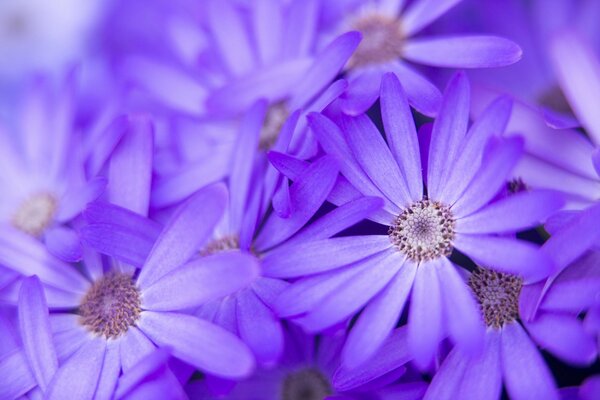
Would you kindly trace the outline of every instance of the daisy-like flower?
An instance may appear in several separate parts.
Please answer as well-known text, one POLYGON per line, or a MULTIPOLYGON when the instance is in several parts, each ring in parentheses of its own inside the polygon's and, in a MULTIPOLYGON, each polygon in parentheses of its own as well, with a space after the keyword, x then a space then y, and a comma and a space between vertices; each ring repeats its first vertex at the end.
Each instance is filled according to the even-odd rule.
MULTIPOLYGON (((402 394, 404 399, 421 399, 428 385, 421 381, 412 382, 404 379, 399 383, 388 385, 400 379, 407 369, 403 365, 410 360, 405 343, 406 332, 401 329, 395 332, 381 349, 373 363, 354 371, 340 370, 340 352, 346 336, 343 332, 336 332, 329 335, 316 336, 307 334, 292 325, 285 328, 285 352, 277 368, 267 369, 258 369, 250 378, 236 384, 235 388, 225 391, 227 398, 242 400, 256 399, 258 394, 263 399, 289 400, 304 399, 309 400, 336 399, 353 399, 360 400, 389 398, 402 394)), ((216 399, 223 397, 211 393, 211 389, 204 380, 189 383, 186 389, 191 398, 216 399)))
POLYGON ((95 199, 102 193, 106 182, 102 179, 88 180, 85 173, 83 153, 77 149, 74 131, 74 92, 73 82, 70 77, 57 95, 50 90, 49 83, 41 79, 35 81, 27 92, 15 123, 16 136, 11 133, 10 125, 0 126, 0 182, 3 188, 0 194, 0 223, 3 227, 0 239, 0 261, 8 257, 7 244, 13 239, 8 236, 14 230, 18 230, 43 242, 51 253, 66 261, 78 261, 82 255, 78 235, 72 228, 71 221, 79 215, 87 203, 95 199))
POLYGON ((563 205, 559 194, 547 191, 525 192, 505 199, 493 200, 505 185, 510 172, 522 154, 522 142, 517 139, 503 140, 489 137, 503 131, 510 112, 510 100, 500 98, 468 130, 469 86, 464 74, 457 74, 449 84, 439 116, 434 122, 428 152, 420 153, 418 139, 406 97, 396 77, 389 73, 384 78, 381 91, 382 116, 388 144, 365 114, 358 117, 339 116, 341 129, 325 116, 311 114, 311 125, 325 151, 338 157, 342 162, 340 169, 344 179, 334 190, 331 201, 340 205, 360 194, 377 195, 384 199, 384 209, 369 218, 386 226, 389 234, 328 239, 287 249, 279 265, 268 273, 283 277, 302 277, 279 297, 277 307, 282 316, 294 317, 310 331, 317 331, 349 318, 365 307, 352 329, 343 353, 344 365, 357 366, 370 357, 395 325, 410 293, 411 300, 408 321, 408 342, 416 362, 423 367, 431 360, 440 340, 448 335, 463 348, 475 349, 481 341, 482 327, 474 300, 449 257, 455 248, 481 264, 493 264, 500 271, 524 276, 529 283, 550 275, 552 263, 535 245, 503 235, 535 225, 563 205), (425 168, 426 191, 423 185, 422 164, 425 168))
MULTIPOLYGON (((258 266, 252 257, 244 254, 217 254, 199 259, 191 259, 222 215, 227 199, 227 192, 223 185, 217 184, 199 191, 174 212, 151 249, 141 245, 129 251, 146 259, 141 272, 133 274, 118 264, 106 265, 93 253, 87 253, 85 261, 86 277, 68 265, 48 256, 36 241, 14 240, 20 256, 7 266, 25 273, 39 275, 51 312, 49 326, 39 322, 33 315, 39 315, 41 289, 30 288, 20 294, 19 309, 33 314, 23 320, 29 322, 27 334, 32 340, 24 340, 25 351, 33 370, 47 370, 52 363, 56 372, 46 375, 42 388, 48 398, 77 398, 110 397, 114 391, 121 371, 125 373, 144 356, 157 347, 170 347, 173 355, 201 370, 226 378, 240 378, 250 374, 254 366, 253 354, 236 336, 213 324, 182 312, 233 292, 251 282, 258 274, 258 266), (48 340, 54 343, 59 368, 49 352, 48 340)), ((150 234, 160 228, 155 223, 127 210, 115 207, 113 213, 103 215, 108 219, 127 220, 150 234)), ((104 243, 121 247, 123 232, 114 230, 105 234, 104 243)))
POLYGON ((342 106, 345 112, 356 115, 364 112, 377 100, 382 75, 388 71, 396 74, 406 91, 410 104, 425 115, 433 116, 437 114, 441 101, 441 94, 435 86, 407 62, 437 67, 462 68, 476 68, 497 67, 513 64, 521 58, 521 48, 510 40, 493 36, 439 36, 420 38, 415 36, 457 4, 461 0, 423 0, 415 1, 405 7, 405 0, 372 0, 349 12, 342 16, 342 22, 336 31, 341 32, 350 30, 362 32, 363 38, 361 43, 348 62, 347 72, 350 83, 349 89, 342 97, 342 106))

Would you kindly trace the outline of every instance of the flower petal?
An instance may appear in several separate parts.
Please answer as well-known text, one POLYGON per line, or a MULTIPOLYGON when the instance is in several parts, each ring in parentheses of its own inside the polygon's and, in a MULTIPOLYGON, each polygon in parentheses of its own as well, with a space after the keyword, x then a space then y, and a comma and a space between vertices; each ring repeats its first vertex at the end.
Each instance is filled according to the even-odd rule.
POLYGON ((192 316, 182 314, 144 311, 140 319, 139 328, 161 347, 170 346, 173 350, 173 355, 208 373, 227 378, 242 378, 247 376, 254 370, 254 359, 249 349, 233 334, 220 327, 192 316))
POLYGON ((27 357, 24 351, 20 349, 14 349, 8 353, 3 355, 0 359, 0 373, 2 377, 2 385, 0 385, 0 398, 5 399, 17 399, 24 395, 32 389, 36 387, 37 382, 30 369, 27 357))
POLYGON ((88 338, 87 342, 73 355, 65 361, 54 375, 48 389, 46 394, 48 399, 57 400, 68 398, 87 399, 93 399, 100 377, 105 356, 107 341, 103 338, 96 338, 92 339, 88 338))
POLYGON ((230 294, 249 285, 259 276, 259 266, 256 257, 249 254, 236 251, 218 253, 196 259, 168 273, 150 285, 142 288, 142 308, 150 310, 163 311, 189 309, 230 294))
POLYGON ((412 3, 410 7, 401 14, 402 25, 406 36, 410 36, 418 32, 443 15, 462 0, 420 0, 412 3))
POLYGON ((79 236, 73 229, 62 226, 55 226, 48 229, 45 233, 45 242, 49 252, 61 260, 69 262, 76 262, 81 260, 83 255, 79 236))
POLYGON ((460 68, 476 68, 499 67, 512 64, 520 60, 522 56, 522 50, 517 44, 505 38, 493 36, 445 36, 425 39, 412 39, 407 42, 404 48, 404 57, 413 62, 437 67, 460 68))
POLYGON ((542 357, 521 326, 515 322, 504 326, 501 336, 501 350, 502 370, 505 384, 509 397, 516 399, 559 399, 554 380, 550 371, 542 357))
POLYGON ((415 70, 407 64, 402 62, 398 62, 390 65, 390 69, 396 74, 406 92, 409 103, 418 111, 427 116, 433 117, 437 115, 442 102, 442 95, 438 88, 424 76, 419 72, 415 70))
POLYGON ((30 368, 41 390, 45 391, 49 383, 58 367, 58 362, 50 328, 48 309, 44 295, 42 286, 37 275, 24 279, 21 287, 18 306, 20 330, 23 343, 23 347, 28 360, 30 368))
POLYGON ((214 227, 220 219, 227 203, 227 190, 223 184, 213 184, 198 191, 175 211, 155 243, 139 276, 138 283, 141 288, 147 287, 169 272, 185 263, 201 246, 211 235, 214 227))

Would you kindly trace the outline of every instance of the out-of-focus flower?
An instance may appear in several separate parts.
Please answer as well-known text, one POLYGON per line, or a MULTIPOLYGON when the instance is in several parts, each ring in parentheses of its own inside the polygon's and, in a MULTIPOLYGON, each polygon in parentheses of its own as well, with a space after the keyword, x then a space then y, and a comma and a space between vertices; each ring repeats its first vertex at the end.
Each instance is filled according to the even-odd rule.
POLYGON ((360 31, 363 36, 361 43, 350 59, 346 68, 350 82, 348 91, 342 96, 342 109, 349 114, 356 115, 364 112, 377 100, 382 74, 393 71, 400 80, 406 91, 410 104, 425 115, 433 116, 437 114, 441 103, 441 94, 434 84, 417 71, 407 62, 437 67, 456 68, 482 68, 506 66, 517 62, 521 56, 521 48, 510 40, 493 36, 436 36, 424 38, 415 37, 429 25, 457 4, 461 0, 421 0, 413 2, 405 8, 404 1, 390 0, 372 1, 355 4, 341 17, 342 21, 337 27, 336 32, 344 32, 350 30, 360 31))
POLYGON ((81 145, 81 139, 76 133, 74 123, 75 102, 73 79, 68 79, 64 87, 57 93, 52 92, 47 81, 40 79, 34 82, 27 93, 17 118, 0 128, 0 179, 3 189, 0 195, 0 218, 3 233, 0 259, 5 260, 10 252, 6 244, 15 239, 14 229, 18 230, 43 241, 51 253, 66 261, 78 261, 82 255, 78 236, 71 224, 89 202, 100 196, 106 183, 104 179, 89 179, 84 168, 85 154, 81 145))
POLYGON ((405 95, 397 79, 391 74, 384 76, 381 95, 382 115, 389 148, 371 121, 364 115, 359 117, 339 116, 341 129, 322 115, 312 115, 312 125, 325 151, 342 159, 341 171, 345 179, 330 200, 339 205, 359 194, 382 196, 385 208, 369 218, 388 227, 388 234, 328 239, 286 252, 286 262, 276 270, 281 277, 297 277, 320 273, 297 281, 279 299, 277 307, 283 316, 300 316, 296 319, 310 331, 320 330, 350 317, 366 304, 365 309, 352 329, 344 353, 344 363, 351 367, 366 361, 394 326, 412 290, 408 327, 409 345, 418 363, 423 367, 431 360, 440 340, 447 334, 463 348, 477 348, 482 328, 474 301, 449 258, 454 247, 481 264, 492 264, 500 271, 521 275, 529 282, 540 280, 552 272, 552 261, 533 244, 503 235, 533 226, 561 207, 563 200, 557 193, 546 191, 526 192, 504 199, 493 201, 505 185, 510 172, 522 154, 522 141, 516 139, 502 140, 491 138, 493 132, 502 132, 510 113, 510 101, 500 98, 467 131, 469 115, 469 86, 465 76, 459 73, 449 84, 440 113, 433 126, 428 151, 421 152, 405 95), (427 165, 425 193, 421 165, 427 165))

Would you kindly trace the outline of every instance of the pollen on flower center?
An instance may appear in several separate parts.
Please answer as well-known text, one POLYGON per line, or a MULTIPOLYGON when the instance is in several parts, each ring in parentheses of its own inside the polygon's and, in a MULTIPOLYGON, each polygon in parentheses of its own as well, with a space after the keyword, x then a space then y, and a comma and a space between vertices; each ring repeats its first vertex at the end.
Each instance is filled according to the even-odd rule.
POLYGON ((455 221, 449 207, 438 202, 425 199, 412 204, 396 217, 388 232, 390 239, 397 249, 403 253, 410 259, 416 262, 431 260, 443 256, 451 255, 452 249, 452 241, 455 235, 454 230, 455 221))
POLYGON ((127 331, 130 326, 134 325, 141 315, 141 302, 139 289, 135 286, 131 275, 122 273, 110 273, 95 282, 87 292, 79 308, 80 323, 95 334, 102 335, 106 338, 115 338, 127 331))
POLYGON ((286 105, 283 103, 277 103, 270 106, 268 110, 260 133, 259 148, 265 151, 271 149, 278 139, 280 131, 285 122, 289 116, 289 112, 286 105))
POLYGON ((200 255, 205 256, 211 255, 217 253, 224 251, 233 250, 239 249, 239 238, 235 235, 228 235, 210 242, 200 251, 200 255))
POLYGON ((51 222, 57 210, 57 201, 54 196, 45 192, 33 195, 24 201, 17 210, 12 219, 13 226, 20 230, 33 236, 39 236, 51 222))
POLYGON ((519 298, 523 283, 522 279, 517 276, 498 272, 481 268, 477 268, 471 275, 469 281, 469 285, 474 293, 480 305, 481 309, 486 325, 490 327, 499 328, 506 324, 515 320, 519 315, 519 298))
POLYGON ((281 392, 281 400, 322 400, 333 393, 331 384, 327 378, 320 372, 313 368, 307 368, 288 374, 284 379, 281 392))
POLYGON ((363 37, 357 49, 348 62, 349 68, 359 67, 372 64, 376 64, 388 62, 397 59, 402 55, 404 43, 404 36, 400 20, 399 19, 376 13, 372 13, 360 17, 351 23, 350 30, 356 30, 361 32, 363 37))

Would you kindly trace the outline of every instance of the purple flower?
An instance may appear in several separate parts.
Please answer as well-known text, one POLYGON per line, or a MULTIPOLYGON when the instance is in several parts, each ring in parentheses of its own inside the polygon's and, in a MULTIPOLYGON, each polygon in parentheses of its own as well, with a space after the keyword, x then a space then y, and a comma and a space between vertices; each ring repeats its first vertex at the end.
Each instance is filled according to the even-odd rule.
POLYGON ((17 230, 42 241, 51 253, 67 261, 81 260, 82 252, 77 233, 73 229, 72 223, 89 201, 96 199, 102 192, 106 183, 103 179, 87 179, 84 167, 84 153, 77 145, 74 123, 74 81, 70 76, 59 94, 53 94, 47 82, 40 78, 34 82, 26 93, 14 124, 14 129, 9 129, 10 125, 0 127, 0 181, 3 188, 0 195, 0 217, 3 242, 8 242, 21 235, 12 231, 17 230))
MULTIPOLYGON (((341 170, 345 180, 339 182, 329 199, 339 205, 361 194, 381 196, 384 200, 384 208, 369 218, 388 227, 388 235, 377 235, 333 238, 287 251, 285 263, 276 271, 280 277, 299 277, 311 275, 296 282, 278 300, 277 308, 283 316, 300 316, 296 319, 309 331, 317 331, 349 318, 361 308, 366 306, 350 333, 343 357, 348 366, 359 365, 370 357, 394 326, 411 292, 408 332, 409 345, 417 362, 423 367, 430 361, 440 340, 447 334, 463 348, 477 349, 482 328, 474 301, 449 258, 454 247, 483 265, 492 265, 500 271, 522 275, 529 282, 538 281, 551 273, 552 261, 534 245, 505 235, 534 225, 559 208, 564 203, 558 194, 547 191, 526 192, 504 199, 494 200, 522 153, 522 141, 515 138, 503 140, 491 137, 493 132, 501 133, 510 114, 510 100, 500 98, 467 130, 469 107, 469 87, 465 76, 459 73, 450 83, 438 118, 433 125, 428 152, 421 152, 407 101, 399 82, 392 74, 384 76, 381 98, 382 116, 389 146, 366 115, 357 117, 339 116, 341 129, 323 115, 311 114, 311 125, 325 151, 342 159, 341 170), (424 159, 426 188, 424 193, 421 160, 424 159)), ((429 137, 421 130, 422 140, 429 137)))
MULTIPOLYGON (((140 273, 133 275, 114 261, 112 266, 105 265, 95 253, 88 253, 85 262, 89 280, 71 267, 47 256, 34 241, 20 257, 28 257, 28 272, 40 276, 29 280, 21 289, 19 305, 23 323, 28 323, 22 334, 30 339, 24 341, 25 354, 36 355, 27 358, 33 370, 49 370, 52 365, 56 366, 49 343, 53 342, 60 367, 55 372, 44 375, 44 384, 38 383, 50 398, 64 398, 67 393, 78 398, 110 396, 116 385, 120 369, 125 372, 156 347, 170 347, 174 356, 200 369, 222 377, 235 378, 247 376, 254 368, 254 360, 250 351, 238 338, 220 327, 182 312, 233 292, 251 282, 258 273, 258 266, 252 257, 238 253, 224 253, 189 261, 221 216, 227 199, 225 188, 221 185, 213 185, 198 192, 178 208, 162 230, 151 250, 143 247, 129 250, 146 260, 140 273), (44 291, 52 312, 49 325, 38 317, 47 313, 44 298, 44 291)), ((129 211, 116 208, 121 214, 105 212, 104 218, 130 218, 143 231, 154 232, 157 228, 155 223, 129 211)), ((105 232, 104 245, 122 246, 122 231, 105 232)))
POLYGON ((405 61, 436 67, 471 68, 497 67, 513 64, 521 58, 521 49, 513 42, 499 37, 489 36, 441 36, 426 38, 416 38, 415 36, 457 4, 457 0, 417 0, 404 8, 405 1, 387 0, 364 2, 342 16, 342 21, 337 28, 338 32, 353 30, 360 31, 364 37, 361 43, 348 62, 347 71, 350 84, 349 89, 342 98, 342 109, 349 114, 357 115, 366 111, 377 99, 382 75, 387 72, 392 72, 397 75, 406 91, 410 104, 424 114, 431 116, 437 115, 441 102, 441 95, 438 89, 420 73, 416 71, 405 61))

